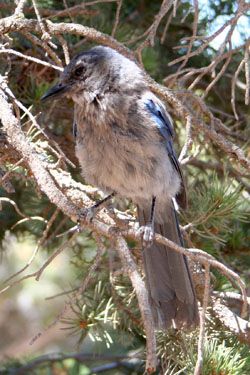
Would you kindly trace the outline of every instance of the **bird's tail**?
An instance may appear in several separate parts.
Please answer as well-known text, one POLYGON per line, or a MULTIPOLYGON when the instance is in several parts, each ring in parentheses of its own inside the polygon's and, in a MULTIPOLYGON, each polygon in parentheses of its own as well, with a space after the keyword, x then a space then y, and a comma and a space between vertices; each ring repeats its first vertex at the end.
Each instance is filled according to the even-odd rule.
MULTIPOLYGON (((169 328, 172 324, 177 328, 181 328, 184 324, 188 327, 196 327, 199 322, 199 317, 196 297, 190 273, 187 262, 186 256, 175 251, 171 248, 155 242, 151 246, 142 249, 143 255, 143 260, 146 276, 146 283, 149 295, 149 300, 156 329, 160 329, 169 328)), ((158 224, 156 216, 155 227, 155 232, 160 234, 178 244, 184 246, 183 240, 180 231, 177 215, 173 204, 168 207, 164 213, 164 223, 158 224)), ((146 225, 150 216, 150 211, 146 208, 138 206, 138 218, 141 226, 146 225)))

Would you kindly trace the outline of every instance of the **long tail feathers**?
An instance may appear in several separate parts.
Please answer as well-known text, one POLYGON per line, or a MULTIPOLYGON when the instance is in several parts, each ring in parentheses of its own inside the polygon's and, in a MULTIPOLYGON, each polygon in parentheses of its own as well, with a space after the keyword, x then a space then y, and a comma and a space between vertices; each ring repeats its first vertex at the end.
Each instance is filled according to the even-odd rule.
MULTIPOLYGON (((187 262, 186 256, 176 252, 171 248, 155 242, 151 246, 143 249, 143 260, 146 276, 146 282, 149 294, 149 300, 156 329, 160 329, 169 328, 173 323, 176 328, 181 328, 184 324, 187 327, 196 327, 199 322, 199 317, 196 298, 190 273, 187 262)), ((173 205, 168 207, 164 216, 167 220, 162 224, 155 222, 155 232, 160 234, 178 244, 184 246, 183 240, 181 235, 176 212, 173 205)), ((141 227, 146 224, 149 218, 150 210, 146 208, 138 207, 138 216, 141 227)))

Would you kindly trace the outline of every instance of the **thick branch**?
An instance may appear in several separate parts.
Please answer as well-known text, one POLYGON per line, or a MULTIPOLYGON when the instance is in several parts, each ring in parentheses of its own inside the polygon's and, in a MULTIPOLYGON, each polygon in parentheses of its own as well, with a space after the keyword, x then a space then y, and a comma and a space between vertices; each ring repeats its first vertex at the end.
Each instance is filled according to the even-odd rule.
MULTIPOLYGON (((71 16, 77 15, 78 16, 82 14, 89 15, 89 16, 94 15, 98 13, 98 10, 87 10, 84 6, 78 5, 67 9, 58 11, 49 9, 38 8, 39 13, 44 16, 57 17, 68 17, 69 12, 71 16)), ((15 9, 15 5, 11 4, 3 3, 1 4, 0 5, 0 9, 12 10, 15 9)), ((34 14, 35 12, 33 7, 22 7, 22 12, 30 14, 34 14)))
POLYGON ((136 265, 132 257, 130 252, 126 240, 121 236, 117 236, 115 241, 117 249, 123 265, 124 270, 129 276, 136 293, 139 306, 146 334, 147 346, 147 357, 146 370, 149 374, 155 371, 157 365, 156 346, 156 339, 154 329, 153 319, 149 305, 147 291, 144 283, 139 273, 136 265))
POLYGON ((212 298, 213 304, 212 314, 215 315, 226 328, 235 335, 237 336, 240 341, 246 343, 250 346, 250 323, 246 320, 241 318, 230 310, 222 301, 219 297, 218 299, 214 298, 212 298))
MULTIPOLYGON (((108 35, 89 27, 78 24, 68 23, 53 23, 49 21, 46 21, 46 28, 48 32, 53 35, 62 34, 66 33, 79 35, 111 47, 116 49, 116 50, 129 58, 134 60, 134 56, 132 52, 121 43, 117 42, 117 40, 108 35)), ((33 32, 38 34, 42 34, 42 31, 37 20, 32 19, 28 19, 20 17, 11 16, 0 20, 0 33, 4 34, 12 32, 22 31, 29 32, 33 32)))
POLYGON ((36 179, 39 186, 43 192, 47 195, 51 202, 61 209, 64 213, 71 217, 77 218, 77 210, 75 206, 67 200, 63 193, 59 190, 47 170, 46 165, 39 155, 35 148, 35 146, 28 142, 21 129, 18 119, 14 116, 12 104, 8 103, 6 96, 2 90, 0 90, 0 116, 3 126, 11 141, 12 146, 20 153, 28 164, 32 172, 36 179))

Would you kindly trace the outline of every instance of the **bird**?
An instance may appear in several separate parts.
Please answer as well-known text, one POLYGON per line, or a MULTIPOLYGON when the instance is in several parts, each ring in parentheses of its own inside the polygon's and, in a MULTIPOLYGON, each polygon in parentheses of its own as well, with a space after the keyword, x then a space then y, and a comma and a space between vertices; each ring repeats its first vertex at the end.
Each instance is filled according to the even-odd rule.
POLYGON ((194 329, 199 323, 199 317, 197 300, 186 256, 173 250, 172 248, 154 241, 154 233, 158 233, 181 246, 185 246, 181 233, 176 210, 176 205, 184 209, 187 203, 186 192, 183 175, 173 144, 174 134, 173 122, 163 103, 150 89, 143 71, 136 62, 122 55, 114 49, 107 46, 96 46, 75 56, 64 69, 57 84, 47 91, 41 99, 56 99, 65 96, 72 98, 74 102, 74 123, 73 130, 76 141, 76 153, 84 178, 90 184, 97 187, 110 197, 115 195, 132 200, 136 205, 142 240, 142 255, 149 301, 155 329, 181 328, 194 329))

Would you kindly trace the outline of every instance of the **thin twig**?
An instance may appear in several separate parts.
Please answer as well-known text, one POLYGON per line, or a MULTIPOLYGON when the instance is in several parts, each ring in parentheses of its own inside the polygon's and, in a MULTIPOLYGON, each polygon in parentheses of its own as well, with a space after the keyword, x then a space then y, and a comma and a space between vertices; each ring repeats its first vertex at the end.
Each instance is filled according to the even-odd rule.
MULTIPOLYGON (((193 8, 195 9, 193 24, 193 37, 197 34, 198 21, 199 15, 198 1, 197 0, 193 0, 194 4, 193 8)), ((195 39, 193 38, 190 38, 189 44, 187 48, 187 53, 185 54, 185 58, 182 63, 179 67, 177 71, 177 72, 181 70, 186 64, 190 57, 190 54, 192 49, 193 43, 195 39)))
POLYGON ((0 202, 7 202, 11 204, 15 209, 17 213, 21 216, 25 218, 30 218, 28 219, 32 218, 22 213, 18 207, 15 201, 12 200, 6 197, 0 197, 0 202))
MULTIPOLYGON (((88 16, 90 16, 94 15, 98 13, 98 10, 94 10, 94 9, 89 10, 85 9, 85 5, 78 5, 62 10, 55 10, 49 9, 37 8, 40 14, 44 16, 47 16, 46 19, 58 17, 65 17, 69 15, 69 12, 71 16, 84 14, 88 16)), ((36 12, 35 11, 33 7, 26 7, 22 5, 20 8, 15 11, 15 15, 21 12, 26 13, 33 14, 36 12)), ((9 4, 0 2, 0 9, 6 9, 11 10, 15 9, 16 6, 13 4, 9 4)), ((25 1, 21 1, 24 5, 27 0, 23 0, 25 1)))
MULTIPOLYGON (((192 57, 197 55, 201 53, 204 49, 208 47, 209 43, 213 40, 219 35, 230 25, 234 22, 237 17, 237 21, 245 12, 247 12, 250 7, 250 5, 249 3, 245 3, 245 5, 244 9, 239 12, 233 17, 224 23, 224 25, 220 28, 213 34, 209 37, 197 37, 200 39, 205 40, 207 41, 193 52, 189 54, 191 55, 188 57, 192 57)), ((169 66, 171 66, 184 60, 185 60, 185 56, 182 56, 174 60, 169 63, 169 66)))
MULTIPOLYGON (((59 67, 63 68, 63 65, 61 60, 58 56, 48 45, 45 41, 41 40, 37 37, 29 32, 23 31, 22 30, 22 34, 25 35, 28 39, 34 43, 34 45, 38 45, 42 47, 47 53, 54 61, 59 67)), ((24 56, 26 56, 25 54, 24 56)))
POLYGON ((8 180, 8 178, 14 169, 18 167, 18 166, 24 162, 24 160, 22 157, 21 159, 9 168, 9 169, 1 178, 1 183, 3 183, 7 178, 8 180))
POLYGON ((139 60, 142 66, 142 61, 141 54, 143 49, 150 44, 152 45, 150 46, 154 46, 154 41, 156 33, 160 23, 164 17, 171 7, 172 5, 172 1, 168 0, 163 0, 161 7, 157 15, 155 15, 155 20, 148 30, 149 30, 149 32, 147 38, 139 45, 135 51, 135 55, 137 55, 139 60))
POLYGON ((111 36, 113 37, 115 36, 115 32, 116 32, 119 21, 120 16, 120 12, 122 5, 122 1, 124 0, 118 0, 118 4, 116 12, 115 21, 112 31, 111 36))
POLYGON ((59 34, 56 36, 59 41, 61 44, 63 49, 65 61, 66 64, 69 64, 70 60, 69 51, 67 43, 65 39, 59 34))
POLYGON ((249 104, 249 100, 250 84, 250 77, 249 60, 249 55, 250 45, 250 41, 248 41, 246 42, 245 53, 244 59, 245 65, 245 77, 246 81, 245 98, 245 105, 247 105, 249 104))
MULTIPOLYGON (((88 274, 84 280, 82 284, 74 295, 65 305, 63 309, 57 316, 55 320, 50 324, 41 332, 40 332, 30 341, 30 345, 32 345, 37 339, 41 337, 44 332, 51 328, 58 323, 58 322, 64 315, 68 310, 70 306, 74 305, 79 295, 83 293, 87 286, 94 272, 99 264, 101 260, 101 256, 103 251, 103 245, 100 247, 98 247, 98 251, 95 259, 92 265, 89 270, 88 274)), ((78 236, 78 232, 75 232, 73 236, 71 237, 72 239, 76 237, 77 234, 78 236)))
POLYGON ((25 55, 19 52, 12 49, 4 49, 0 50, 0 55, 1 53, 6 54, 13 54, 17 56, 21 57, 25 59, 42 65, 52 68, 56 70, 62 71, 64 69, 62 68, 57 66, 41 60, 37 58, 31 56, 25 55))
POLYGON ((205 269, 205 278, 204 293, 202 310, 200 314, 200 330, 198 344, 198 355, 194 373, 194 375, 200 375, 202 370, 203 358, 203 351, 205 335, 206 311, 208 305, 210 290, 210 266, 206 264, 205 269))
POLYGON ((42 22, 40 14, 36 4, 36 0, 32 0, 33 7, 35 11, 36 16, 41 30, 42 31, 42 35, 41 39, 45 41, 47 43, 51 45, 51 47, 56 49, 57 48, 55 44, 51 42, 52 37, 51 36, 45 29, 43 22, 42 22))

